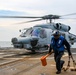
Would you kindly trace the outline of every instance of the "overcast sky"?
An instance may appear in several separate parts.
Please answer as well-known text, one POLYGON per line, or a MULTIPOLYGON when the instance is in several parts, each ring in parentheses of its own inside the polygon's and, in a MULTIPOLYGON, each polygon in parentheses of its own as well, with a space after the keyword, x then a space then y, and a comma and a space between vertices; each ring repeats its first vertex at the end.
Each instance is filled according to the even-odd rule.
MULTIPOLYGON (((5 16, 9 15, 14 16, 12 15, 18 16, 19 14, 19 16, 23 15, 28 16, 41 16, 50 14, 59 15, 64 15, 74 13, 76 13, 76 0, 0 0, 0 16, 3 15, 7 15, 5 16)), ((45 23, 45 21, 37 22, 26 24, 16 24, 14 23, 24 22, 28 20, 31 20, 29 19, 4 19, 0 18, 0 41, 10 41, 12 37, 14 37, 19 36, 20 32, 19 34, 19 29, 21 29, 33 26, 37 24, 44 23, 45 23)), ((66 19, 62 20, 57 20, 54 22, 58 22, 71 26, 71 31, 69 31, 75 34, 76 34, 76 20, 74 19, 66 19)), ((69 17, 73 17, 76 18, 76 15, 72 16, 69 17)))

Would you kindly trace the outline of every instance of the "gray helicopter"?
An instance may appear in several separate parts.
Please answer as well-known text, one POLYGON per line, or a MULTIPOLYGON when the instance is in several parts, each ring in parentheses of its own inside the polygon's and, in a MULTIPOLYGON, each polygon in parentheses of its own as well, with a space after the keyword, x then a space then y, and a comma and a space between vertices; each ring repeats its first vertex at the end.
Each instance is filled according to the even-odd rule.
MULTIPOLYGON (((36 25, 32 27, 25 29, 27 28, 22 29, 24 30, 22 31, 20 36, 19 37, 15 37, 11 39, 11 41, 14 47, 17 48, 24 48, 28 50, 32 50, 30 51, 35 52, 35 50, 40 50, 41 49, 45 50, 48 49, 49 46, 51 41, 52 35, 52 34, 55 30, 59 30, 60 33, 62 33, 60 34, 64 36, 66 40, 71 44, 69 45, 73 45, 76 41, 76 35, 73 34, 69 32, 71 28, 71 27, 61 23, 54 23, 53 24, 52 19, 56 20, 54 19, 62 19, 63 16, 54 15, 48 15, 40 17, 36 17, 22 16, 0 16, 0 18, 38 18, 38 19, 25 22, 23 22, 20 24, 24 23, 35 22, 36 21, 47 20, 51 21, 49 23, 36 25)), ((72 13, 74 14, 70 14, 64 15, 64 16, 75 15, 76 13, 72 13)))

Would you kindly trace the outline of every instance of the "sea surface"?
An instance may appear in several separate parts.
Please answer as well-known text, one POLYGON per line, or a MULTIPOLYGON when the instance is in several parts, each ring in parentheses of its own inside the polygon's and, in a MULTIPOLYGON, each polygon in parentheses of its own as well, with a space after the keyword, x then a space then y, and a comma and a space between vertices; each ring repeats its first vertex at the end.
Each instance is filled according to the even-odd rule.
POLYGON ((10 42, 12 41, 0 41, 0 47, 13 47, 12 43, 10 42))

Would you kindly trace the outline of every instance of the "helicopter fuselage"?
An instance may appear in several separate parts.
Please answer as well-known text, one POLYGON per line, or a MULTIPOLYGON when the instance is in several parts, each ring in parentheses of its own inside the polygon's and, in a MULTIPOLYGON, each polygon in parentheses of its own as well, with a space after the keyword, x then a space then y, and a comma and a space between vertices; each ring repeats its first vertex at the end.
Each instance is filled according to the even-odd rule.
POLYGON ((76 43, 76 35, 74 35, 70 33, 69 34, 70 26, 65 25, 60 23, 48 23, 50 24, 37 25, 33 27, 29 28, 26 30, 25 29, 23 33, 22 31, 22 34, 18 37, 12 38, 12 40, 11 40, 13 44, 14 47, 17 48, 24 48, 28 50, 34 50, 44 48, 44 49, 48 49, 48 46, 51 42, 52 35, 53 31, 58 30, 60 31, 61 35, 63 35, 65 38, 70 44, 70 45, 74 43, 75 41, 76 43))

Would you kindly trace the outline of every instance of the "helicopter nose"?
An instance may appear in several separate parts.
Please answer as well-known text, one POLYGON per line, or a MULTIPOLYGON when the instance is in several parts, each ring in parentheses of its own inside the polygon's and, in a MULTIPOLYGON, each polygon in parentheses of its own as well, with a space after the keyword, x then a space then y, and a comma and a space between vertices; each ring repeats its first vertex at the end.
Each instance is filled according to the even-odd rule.
MULTIPOLYGON (((30 38, 25 37, 27 38, 22 37, 18 37, 16 38, 12 38, 11 41, 14 47, 17 48, 27 48, 25 49, 29 48, 27 46, 28 44, 31 45, 29 44, 30 42, 30 38)), ((32 46, 28 46, 30 47, 32 46)))
POLYGON ((16 39, 18 38, 12 38, 11 42, 14 44, 15 42, 16 44, 18 40, 16 39))
POLYGON ((25 37, 21 38, 23 37, 19 37, 17 38, 12 38, 11 42, 13 43, 14 47, 21 48, 27 48, 25 49, 31 48, 37 45, 38 39, 37 37, 27 37, 23 38, 25 37))
POLYGON ((27 38, 21 38, 17 37, 19 38, 12 38, 11 42, 14 44, 18 44, 16 43, 21 44, 19 43, 28 44, 30 41, 30 39, 26 37, 27 38))

